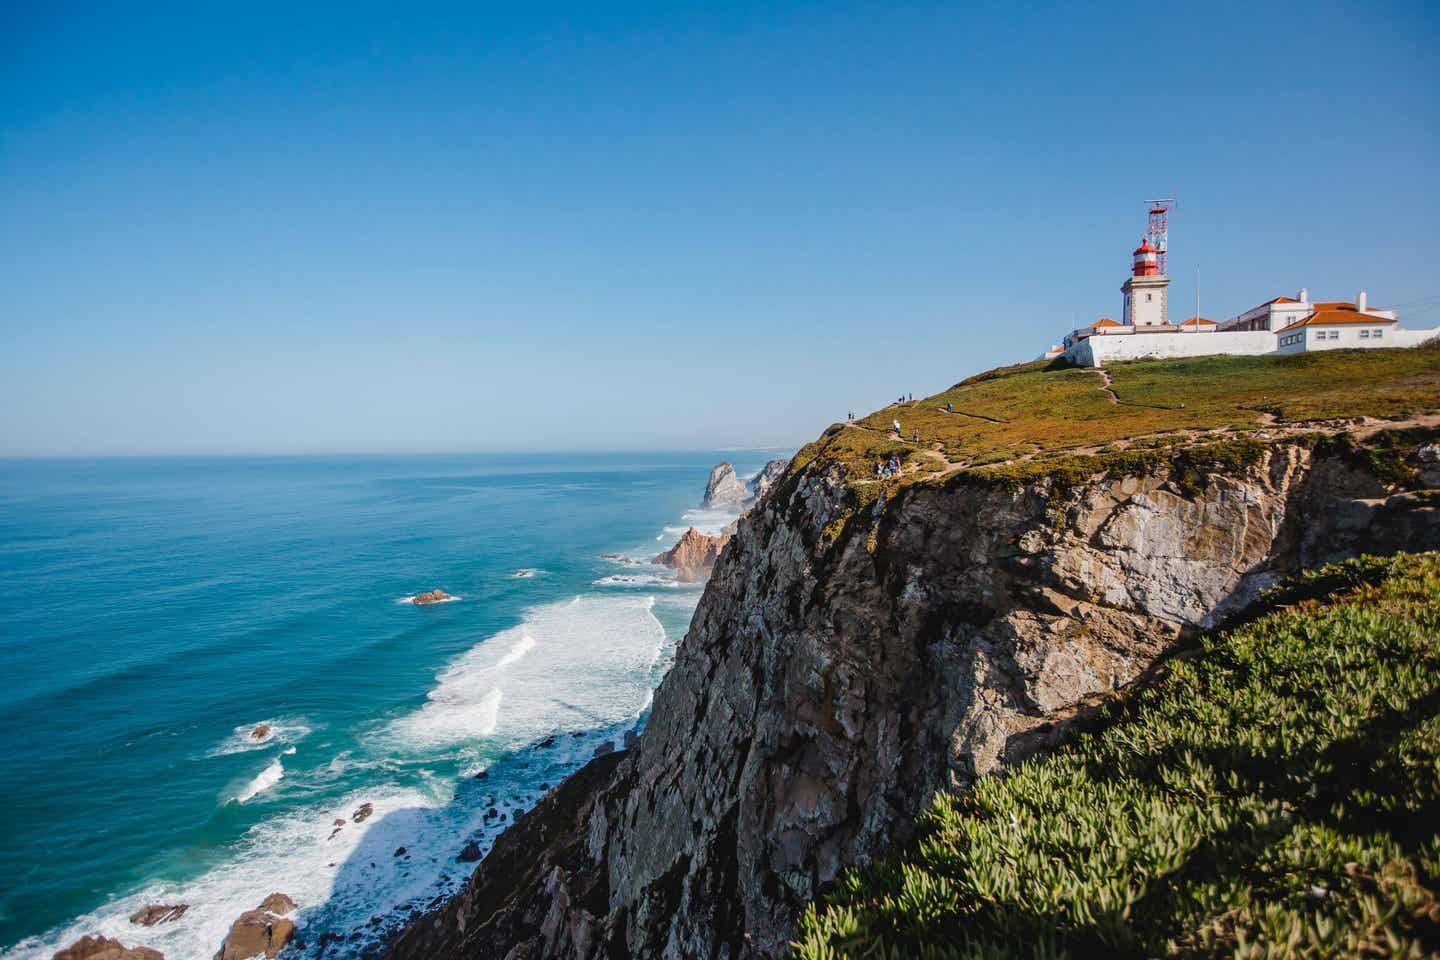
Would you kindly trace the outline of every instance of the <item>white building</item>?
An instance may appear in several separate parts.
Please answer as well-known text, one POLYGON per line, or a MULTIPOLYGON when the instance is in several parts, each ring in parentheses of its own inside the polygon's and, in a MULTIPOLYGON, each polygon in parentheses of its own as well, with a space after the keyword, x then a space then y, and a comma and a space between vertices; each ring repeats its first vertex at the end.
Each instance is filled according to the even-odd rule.
POLYGON ((1045 359, 1063 358, 1075 366, 1101 366, 1108 361, 1217 355, 1259 355, 1328 349, 1402 347, 1415 346, 1440 336, 1440 327, 1424 330, 1401 330, 1396 312, 1370 307, 1364 290, 1353 301, 1311 301, 1305 288, 1294 297, 1277 297, 1220 324, 1197 315, 1175 325, 1168 323, 1167 277, 1159 273, 1157 251, 1147 238, 1134 252, 1131 275, 1122 286, 1124 314, 1121 323, 1104 316, 1093 325, 1075 330, 1044 354, 1045 359))

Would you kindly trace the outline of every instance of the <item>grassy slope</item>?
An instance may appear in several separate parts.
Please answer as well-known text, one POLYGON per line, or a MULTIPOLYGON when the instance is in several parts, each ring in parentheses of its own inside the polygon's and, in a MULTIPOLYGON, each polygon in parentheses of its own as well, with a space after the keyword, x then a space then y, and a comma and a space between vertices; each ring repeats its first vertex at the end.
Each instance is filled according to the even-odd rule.
POLYGON ((1083 447, 1180 430, 1254 429, 1270 414, 1279 424, 1363 416, 1396 419, 1440 409, 1440 349, 1424 348, 1375 351, 1337 351, 1276 357, 1219 357, 1122 363, 1106 368, 1120 403, 1111 402, 1099 371, 1051 367, 1039 362, 993 371, 967 380, 939 394, 911 404, 892 405, 858 421, 858 428, 836 425, 797 455, 796 469, 815 459, 845 463, 859 479, 873 476, 874 466, 893 453, 920 468, 917 480, 944 467, 939 460, 918 455, 930 449, 971 470, 1032 454, 1037 467, 1083 447), (922 443, 897 443, 886 434, 897 417, 907 438, 918 428, 922 443), (957 413, 943 412, 948 401, 957 413))
POLYGON ((941 796, 922 819, 918 841, 888 864, 848 874, 824 904, 806 914, 796 955, 808 958, 852 957, 1435 956, 1440 949, 1440 607, 1440 553, 1344 563, 1300 579, 1269 596, 1270 614, 1215 636, 1170 664, 1162 679, 1110 705, 1090 733, 961 797, 941 796))

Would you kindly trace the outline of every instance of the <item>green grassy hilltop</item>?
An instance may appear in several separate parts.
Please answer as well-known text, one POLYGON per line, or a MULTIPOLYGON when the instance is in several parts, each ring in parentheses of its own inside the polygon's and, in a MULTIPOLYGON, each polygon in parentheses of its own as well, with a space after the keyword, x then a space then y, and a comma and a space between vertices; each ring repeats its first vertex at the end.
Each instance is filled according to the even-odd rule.
POLYGON ((1397 421, 1440 410, 1440 348, 1426 347, 1411 349, 1329 351, 1281 356, 1227 356, 1118 363, 1102 370, 1072 368, 1038 362, 995 370, 966 380, 939 394, 912 403, 894 404, 850 424, 836 424, 795 456, 795 471, 814 461, 843 464, 860 481, 873 477, 876 465, 895 454, 904 466, 903 483, 960 475, 1034 474, 1061 460, 1111 455, 1124 450, 1160 448, 1296 427, 1307 423, 1366 417, 1397 421), (900 420, 902 439, 893 437, 892 421, 900 420))
POLYGON ((1268 594, 1256 616, 1171 659, 1155 682, 1112 702, 1086 733, 1052 753, 980 782, 969 795, 939 797, 919 823, 919 839, 884 865, 849 872, 829 897, 806 913, 794 954, 801 958, 1188 956, 1297 957, 1440 956, 1440 553, 1349 561, 1300 578, 1268 594))

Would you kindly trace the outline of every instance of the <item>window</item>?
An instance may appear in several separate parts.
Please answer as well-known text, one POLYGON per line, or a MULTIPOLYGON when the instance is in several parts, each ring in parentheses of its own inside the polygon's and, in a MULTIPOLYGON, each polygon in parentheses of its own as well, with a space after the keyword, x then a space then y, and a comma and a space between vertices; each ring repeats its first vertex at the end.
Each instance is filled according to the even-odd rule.
POLYGON ((1360 331, 1359 335, 1361 339, 1368 339, 1371 333, 1369 329, 1365 329, 1360 331))
POLYGON ((1333 340, 1339 339, 1340 331, 1336 330, 1332 330, 1328 332, 1328 339, 1333 340))
POLYGON ((1372 337, 1378 339, 1383 336, 1383 329, 1377 329, 1372 332, 1372 337))
POLYGON ((1147 302, 1151 302, 1153 298, 1153 294, 1147 292, 1146 296, 1146 300, 1147 302))

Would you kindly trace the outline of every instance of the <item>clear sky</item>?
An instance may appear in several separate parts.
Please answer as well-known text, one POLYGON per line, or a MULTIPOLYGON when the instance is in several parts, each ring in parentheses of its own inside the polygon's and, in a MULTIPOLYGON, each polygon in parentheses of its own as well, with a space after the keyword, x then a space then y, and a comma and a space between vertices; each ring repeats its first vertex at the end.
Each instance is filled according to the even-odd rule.
POLYGON ((1264 4, 783 3, 551 4, 90 4, 0 3, 0 454, 694 448, 803 443, 850 409, 867 412, 903 392, 932 393, 976 371, 1034 357, 1071 326, 1120 311, 1120 291, 1150 196, 1178 196, 1170 235, 1173 312, 1190 315, 1200 269, 1202 313, 1218 319, 1304 285, 1318 298, 1349 298, 1361 287, 1412 326, 1440 325, 1440 6, 1433 2, 1264 4))

